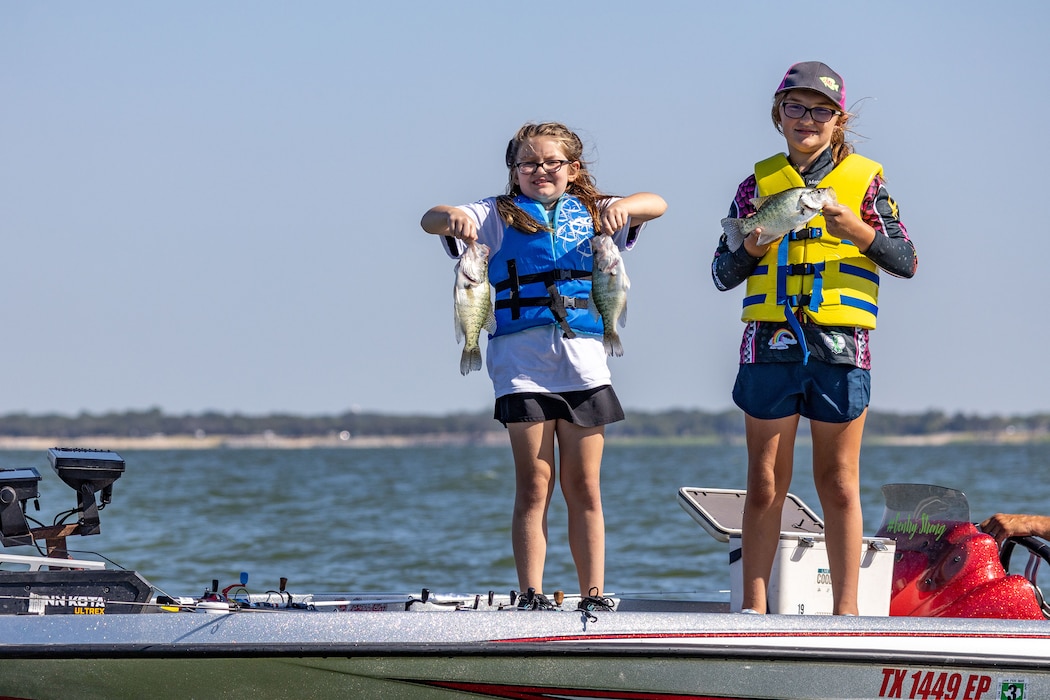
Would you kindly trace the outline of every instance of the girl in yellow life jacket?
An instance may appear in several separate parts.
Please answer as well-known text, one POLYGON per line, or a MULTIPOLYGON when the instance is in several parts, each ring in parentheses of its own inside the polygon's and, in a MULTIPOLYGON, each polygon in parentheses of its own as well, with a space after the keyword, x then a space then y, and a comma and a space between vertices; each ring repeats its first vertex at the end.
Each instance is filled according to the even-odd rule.
POLYGON ((863 539, 859 481, 860 448, 870 392, 868 333, 876 326, 880 270, 901 277, 912 277, 917 265, 916 253, 883 182, 882 165, 855 154, 846 137, 850 120, 842 77, 822 62, 803 62, 791 66, 773 95, 772 121, 786 141, 787 152, 761 161, 739 187, 728 216, 741 219, 756 213, 753 200, 795 187, 834 187, 838 202, 826 206, 805 228, 761 245, 759 227, 734 251, 722 235, 711 270, 716 287, 727 291, 747 281, 742 318, 746 323, 733 399, 744 412, 748 450, 748 471, 742 535, 743 611, 766 613, 766 591, 779 539, 781 511, 792 479, 794 445, 800 417, 808 418, 812 432, 814 481, 824 514, 835 614, 858 614, 857 594, 863 539))

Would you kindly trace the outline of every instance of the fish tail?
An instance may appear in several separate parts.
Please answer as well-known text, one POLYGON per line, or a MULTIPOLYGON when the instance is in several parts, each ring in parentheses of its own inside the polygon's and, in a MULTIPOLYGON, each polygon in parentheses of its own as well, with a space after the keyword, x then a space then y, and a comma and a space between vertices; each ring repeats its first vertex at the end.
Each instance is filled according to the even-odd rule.
POLYGON ((721 225, 730 251, 736 251, 743 242, 745 235, 741 228, 741 224, 746 220, 734 218, 725 218, 721 220, 721 225))
POLYGON ((615 330, 608 330, 611 324, 609 324, 603 338, 603 343, 608 355, 618 357, 623 356, 623 348, 621 340, 618 334, 615 330))
POLYGON ((482 359, 481 350, 479 345, 465 346, 461 354, 460 367, 461 374, 465 376, 472 371, 479 371, 482 367, 482 359))

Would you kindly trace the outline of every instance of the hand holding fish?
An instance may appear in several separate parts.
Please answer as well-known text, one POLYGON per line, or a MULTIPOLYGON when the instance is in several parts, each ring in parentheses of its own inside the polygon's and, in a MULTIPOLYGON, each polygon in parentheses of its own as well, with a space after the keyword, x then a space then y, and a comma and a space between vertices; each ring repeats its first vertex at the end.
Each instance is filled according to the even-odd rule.
POLYGON ((464 241, 470 243, 477 240, 477 232, 476 225, 473 219, 462 210, 452 206, 447 213, 449 234, 456 238, 464 241))
POLYGON ((600 220, 601 224, 601 230, 604 235, 611 235, 628 225, 630 218, 629 207, 622 199, 611 203, 605 207, 601 214, 600 220))
POLYGON ((721 222, 729 249, 734 252, 743 244, 744 240, 761 228, 761 232, 754 240, 752 248, 768 250, 768 246, 790 232, 799 230, 822 210, 824 206, 837 202, 833 188, 793 188, 773 195, 755 198, 751 201, 757 210, 753 215, 745 218, 724 218, 721 222))
POLYGON ((863 221, 849 208, 837 202, 824 204, 822 212, 828 234, 842 240, 847 240, 855 244, 861 252, 865 252, 871 244, 876 234, 875 230, 863 221))
POLYGON ((421 220, 421 227, 429 233, 452 237, 470 243, 477 240, 477 227, 475 221, 465 212, 461 208, 445 205, 438 205, 427 211, 421 220))
POLYGON ((763 238, 764 229, 761 227, 756 227, 752 233, 746 236, 743 240, 742 244, 750 256, 756 258, 762 258, 772 245, 773 241, 769 241, 765 243, 759 243, 763 238))
POLYGON ((631 224, 637 225, 662 216, 666 209, 666 202, 658 195, 648 192, 638 192, 622 198, 613 200, 603 209, 600 220, 602 234, 611 235, 631 224))

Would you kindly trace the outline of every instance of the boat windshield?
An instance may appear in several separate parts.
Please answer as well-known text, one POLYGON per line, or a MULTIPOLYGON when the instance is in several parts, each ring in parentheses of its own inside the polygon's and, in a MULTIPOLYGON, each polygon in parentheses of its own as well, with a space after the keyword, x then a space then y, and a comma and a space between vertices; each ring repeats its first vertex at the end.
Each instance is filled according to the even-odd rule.
POLYGON ((965 494, 958 490, 934 485, 902 483, 884 485, 882 489, 886 505, 879 531, 880 536, 892 536, 900 534, 914 535, 916 533, 932 532, 959 522, 967 523, 971 522, 969 505, 965 494))

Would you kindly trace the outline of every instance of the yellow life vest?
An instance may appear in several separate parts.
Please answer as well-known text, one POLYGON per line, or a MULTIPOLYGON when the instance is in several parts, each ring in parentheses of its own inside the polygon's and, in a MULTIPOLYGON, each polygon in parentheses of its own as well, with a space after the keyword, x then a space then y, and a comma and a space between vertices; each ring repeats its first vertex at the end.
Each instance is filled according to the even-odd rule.
MULTIPOLYGON (((747 281, 742 317, 743 321, 792 321, 797 309, 816 324, 851 326, 874 329, 876 324, 879 278, 878 267, 859 251, 854 243, 827 235, 823 216, 818 214, 803 231, 787 235, 771 246, 747 281)), ((840 163, 819 183, 818 187, 833 187, 839 202, 859 215, 863 198, 873 178, 882 172, 881 164, 852 153, 840 163)), ((755 164, 759 196, 768 196, 795 187, 806 187, 805 182, 782 153, 755 164)))

